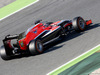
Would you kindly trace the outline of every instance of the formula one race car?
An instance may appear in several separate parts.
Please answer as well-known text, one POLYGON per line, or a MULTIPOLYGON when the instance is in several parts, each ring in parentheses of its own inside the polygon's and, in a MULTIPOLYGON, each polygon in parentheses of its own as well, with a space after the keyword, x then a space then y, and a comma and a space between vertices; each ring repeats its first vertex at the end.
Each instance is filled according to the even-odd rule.
POLYGON ((19 55, 23 55, 25 53, 29 53, 27 54, 33 55, 40 54, 44 52, 44 47, 51 42, 55 41, 56 40, 62 36, 69 33, 69 31, 76 30, 74 31, 80 32, 85 30, 86 26, 92 24, 92 21, 90 20, 85 20, 81 17, 79 17, 81 16, 77 17, 72 20, 63 20, 55 22, 49 22, 45 21, 47 22, 41 20, 37 20, 33 26, 29 28, 26 32, 21 33, 18 35, 7 35, 3 41, 4 45, 2 47, 1 45, 0 52, 1 58, 5 60, 11 59, 13 57, 19 55))

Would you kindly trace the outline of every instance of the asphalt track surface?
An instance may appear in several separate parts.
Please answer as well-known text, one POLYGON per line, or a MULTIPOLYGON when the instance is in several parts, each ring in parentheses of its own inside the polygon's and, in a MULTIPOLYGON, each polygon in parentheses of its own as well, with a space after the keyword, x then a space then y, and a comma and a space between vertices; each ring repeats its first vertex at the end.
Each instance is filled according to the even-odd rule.
MULTIPOLYGON (((86 29, 86 31, 82 33, 78 33, 74 32, 65 37, 63 41, 61 42, 54 43, 51 48, 47 49, 48 50, 44 53, 40 55, 27 57, 20 58, 7 61, 5 61, 0 58, 0 75, 45 75, 49 72, 60 66, 64 64, 70 60, 76 57, 90 49, 99 44, 100 44, 100 0, 40 0, 39 2, 17 13, 11 16, 0 22, 0 40, 2 40, 6 34, 16 34, 21 32, 24 31, 31 26, 33 26, 30 24, 34 24, 34 21, 38 19, 41 19, 49 21, 55 21, 63 19, 72 19, 77 16, 81 16, 85 18, 83 19, 92 19, 94 24, 86 29)), ((2 45, 2 41, 0 41, 0 45, 2 45)))
POLYGON ((0 0, 0 8, 1 8, 17 0, 0 0))

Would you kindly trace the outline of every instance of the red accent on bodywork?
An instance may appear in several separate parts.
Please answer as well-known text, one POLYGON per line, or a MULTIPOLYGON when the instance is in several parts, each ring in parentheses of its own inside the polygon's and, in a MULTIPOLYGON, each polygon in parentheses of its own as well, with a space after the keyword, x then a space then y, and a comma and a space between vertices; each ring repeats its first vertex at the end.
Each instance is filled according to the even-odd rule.
MULTIPOLYGON (((45 30, 50 32, 47 34, 47 35, 57 29, 59 26, 57 26, 59 22, 60 23, 62 21, 59 21, 55 22, 51 24, 49 24, 51 25, 46 27, 43 23, 36 24, 38 25, 33 26, 33 28, 28 31, 25 38, 22 39, 18 41, 19 43, 20 48, 21 50, 25 50, 29 48, 28 47, 30 41, 35 39, 43 32, 45 32, 45 30), (22 43, 20 42, 23 42, 24 46, 20 44, 22 43)), ((88 20, 87 22, 86 20, 86 25, 88 25, 92 23, 92 20, 88 20)), ((70 22, 68 23, 63 27, 66 27, 72 25, 72 22, 70 22)), ((45 37, 45 34, 44 35, 45 37)))
POLYGON ((58 21, 51 24, 52 25, 56 25, 62 21, 58 21))
MULTIPOLYGON (((34 27, 27 33, 26 37, 20 40, 19 41, 19 45, 21 50, 26 50, 27 48, 27 46, 31 40, 33 40, 39 36, 37 35, 40 35, 43 31, 47 30, 52 32, 53 31, 59 27, 60 26, 51 26, 53 25, 46 27, 41 23, 39 24, 34 27), (21 46, 21 42, 25 43, 24 44, 24 46, 21 46)), ((52 24, 54 24, 58 25, 56 24, 62 21, 59 21, 52 24)))
POLYGON ((56 27, 51 27, 53 28, 49 30, 53 31, 59 27, 60 26, 54 26, 56 27))
POLYGON ((26 50, 27 48, 26 41, 25 43, 25 38, 20 40, 19 41, 19 45, 21 50, 26 50), (21 42, 23 42, 23 46, 22 47, 21 42))
POLYGON ((92 24, 92 20, 88 20, 87 22, 86 20, 86 25, 88 25, 92 24))
POLYGON ((66 27, 72 25, 72 22, 68 23, 63 27, 66 27))
POLYGON ((12 48, 11 44, 11 40, 8 40, 7 43, 8 47, 11 48, 12 48))
POLYGON ((39 24, 30 30, 26 36, 26 40, 25 38, 26 42, 26 44, 29 44, 30 41, 34 39, 41 33, 45 30, 47 29, 43 26, 40 26, 44 24, 41 23, 39 24), (36 31, 36 33, 33 32, 36 31))

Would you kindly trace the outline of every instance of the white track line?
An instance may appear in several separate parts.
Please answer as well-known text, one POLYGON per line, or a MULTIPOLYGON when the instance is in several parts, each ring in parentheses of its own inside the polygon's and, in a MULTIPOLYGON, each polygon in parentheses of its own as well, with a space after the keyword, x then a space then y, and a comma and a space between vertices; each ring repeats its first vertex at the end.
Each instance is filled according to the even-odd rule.
POLYGON ((85 54, 99 46, 100 46, 100 44, 96 46, 89 50, 85 52, 79 56, 71 60, 57 68, 52 71, 46 74, 49 75, 57 70, 62 67, 66 65, 80 57, 85 54))
POLYGON ((34 2, 18 10, 12 13, 1 19, 0 20, 1 21, 10 16, 26 8, 38 2, 40 0, 38 0, 34 2))

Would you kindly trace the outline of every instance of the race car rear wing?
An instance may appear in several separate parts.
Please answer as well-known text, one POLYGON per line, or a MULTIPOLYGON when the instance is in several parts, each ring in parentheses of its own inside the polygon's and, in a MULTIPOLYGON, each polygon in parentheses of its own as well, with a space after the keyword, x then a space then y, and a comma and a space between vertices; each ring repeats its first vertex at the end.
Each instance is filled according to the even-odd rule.
POLYGON ((18 37, 18 35, 7 35, 3 40, 3 42, 5 49, 10 50, 14 49, 13 48, 11 44, 11 40, 19 38, 18 37))
POLYGON ((18 37, 18 35, 7 35, 3 41, 5 41, 13 39, 17 39, 18 37))

